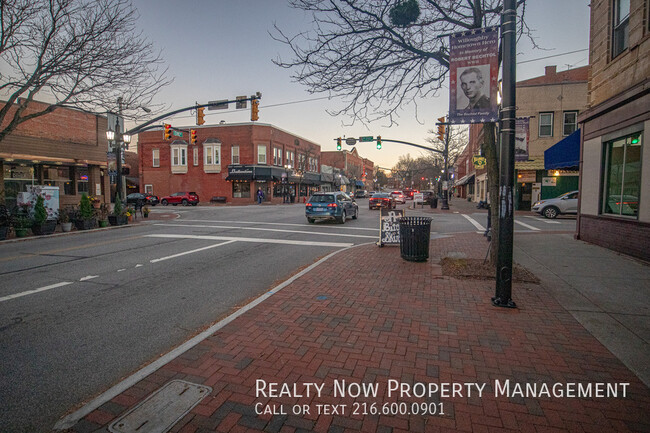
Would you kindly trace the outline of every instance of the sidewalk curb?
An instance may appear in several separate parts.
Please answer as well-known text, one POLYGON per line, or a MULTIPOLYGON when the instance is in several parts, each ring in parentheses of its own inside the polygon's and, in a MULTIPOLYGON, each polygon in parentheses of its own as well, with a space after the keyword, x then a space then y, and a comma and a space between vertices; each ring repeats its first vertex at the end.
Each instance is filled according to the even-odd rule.
POLYGON ((360 246, 368 245, 373 243, 364 243, 340 249, 332 252, 263 294, 212 326, 154 361, 104 392, 74 412, 60 419, 54 426, 53 430, 62 430, 72 427, 84 417, 151 374, 179 356, 186 352, 237 318, 258 305, 329 259, 339 253, 360 246))

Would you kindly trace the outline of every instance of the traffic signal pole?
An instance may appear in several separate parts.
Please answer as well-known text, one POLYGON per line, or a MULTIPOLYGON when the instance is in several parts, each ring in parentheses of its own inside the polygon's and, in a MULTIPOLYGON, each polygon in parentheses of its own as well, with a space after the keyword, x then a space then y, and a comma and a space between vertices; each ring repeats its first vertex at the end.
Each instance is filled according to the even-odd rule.
POLYGON ((448 200, 449 182, 449 169, 448 165, 449 161, 449 140, 450 128, 446 126, 446 133, 444 143, 444 150, 443 154, 444 162, 445 181, 444 185, 447 188, 443 188, 443 197, 442 201, 441 210, 449 210, 448 200))
POLYGON ((515 70, 516 66, 516 0, 504 0, 504 10, 501 18, 503 53, 503 86, 500 170, 498 246, 496 272, 496 286, 495 295, 492 299, 493 305, 501 307, 516 308, 516 304, 512 300, 511 292, 512 288, 513 249, 514 219, 514 179, 516 104, 515 70))

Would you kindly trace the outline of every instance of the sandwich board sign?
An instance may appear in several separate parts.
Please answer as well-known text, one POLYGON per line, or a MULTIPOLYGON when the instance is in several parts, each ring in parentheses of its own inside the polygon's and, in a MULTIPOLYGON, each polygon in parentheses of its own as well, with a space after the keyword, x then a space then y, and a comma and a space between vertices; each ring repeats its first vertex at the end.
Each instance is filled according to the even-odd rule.
POLYGON ((404 216, 404 209, 386 209, 382 207, 380 210, 380 239, 378 243, 379 247, 389 244, 399 244, 400 242, 399 218, 404 216))

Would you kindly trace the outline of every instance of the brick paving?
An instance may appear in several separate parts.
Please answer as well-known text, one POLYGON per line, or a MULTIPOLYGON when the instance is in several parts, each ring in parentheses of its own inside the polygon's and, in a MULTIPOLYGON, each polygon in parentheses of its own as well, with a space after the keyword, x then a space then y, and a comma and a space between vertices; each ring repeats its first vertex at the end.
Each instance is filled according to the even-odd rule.
MULTIPOLYGON (((512 295, 519 308, 511 310, 492 307, 490 299, 494 291, 494 281, 458 280, 443 276, 438 262, 445 254, 461 252, 472 258, 484 258, 486 242, 480 234, 464 234, 432 241, 430 261, 423 263, 403 262, 396 247, 361 246, 341 252, 294 282, 81 420, 70 432, 105 431, 107 424, 172 379, 181 379, 210 386, 214 391, 173 427, 171 432, 348 432, 449 432, 453 431, 498 432, 607 432, 650 431, 650 390, 561 307, 541 285, 515 283, 512 295), (601 398, 524 397, 516 394, 495 396, 495 380, 517 384, 562 384, 629 383, 625 397, 601 398), (404 386, 419 384, 468 383, 485 384, 481 398, 474 387, 471 395, 444 396, 437 392, 423 397, 387 395, 390 379, 404 386), (298 386, 299 396, 266 397, 255 395, 258 380, 298 386), (351 384, 377 384, 377 397, 335 396, 334 382, 351 384), (443 414, 375 414, 371 408, 391 410, 391 402, 404 403, 409 410, 420 407, 410 403, 426 403, 431 410, 443 408, 443 414), (323 385, 322 394, 306 396, 304 383, 323 385), (292 414, 293 405, 307 405, 311 413, 292 414), (255 410, 258 403, 277 412, 257 415, 255 410), (331 413, 317 413, 318 405, 325 405, 331 413), (367 414, 353 414, 355 408, 367 414)), ((399 412, 405 406, 393 406, 399 412)))

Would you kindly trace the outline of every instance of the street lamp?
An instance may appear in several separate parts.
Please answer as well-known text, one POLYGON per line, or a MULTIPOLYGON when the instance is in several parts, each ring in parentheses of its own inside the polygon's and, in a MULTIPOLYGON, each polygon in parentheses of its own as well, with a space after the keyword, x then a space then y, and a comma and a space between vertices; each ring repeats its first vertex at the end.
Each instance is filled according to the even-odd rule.
POLYGON ((288 203, 290 202, 289 197, 289 172, 292 168, 291 164, 286 164, 284 165, 285 171, 285 175, 283 189, 283 203, 288 203))
MULTIPOLYGON (((117 100, 118 106, 118 115, 115 124, 115 130, 106 130, 106 136, 108 140, 114 142, 114 145, 116 157, 116 169, 117 173, 116 184, 116 198, 122 199, 122 150, 124 145, 126 149, 128 149, 128 145, 131 141, 131 135, 122 133, 119 123, 120 119, 122 116, 122 108, 123 98, 119 97, 117 100)), ((142 109, 149 114, 151 110, 143 106, 137 107, 142 109)))

